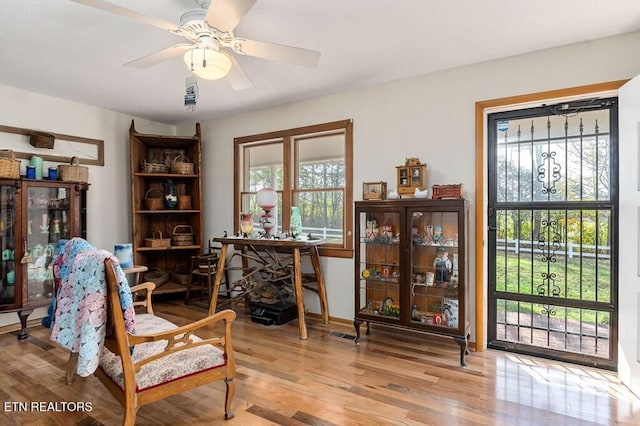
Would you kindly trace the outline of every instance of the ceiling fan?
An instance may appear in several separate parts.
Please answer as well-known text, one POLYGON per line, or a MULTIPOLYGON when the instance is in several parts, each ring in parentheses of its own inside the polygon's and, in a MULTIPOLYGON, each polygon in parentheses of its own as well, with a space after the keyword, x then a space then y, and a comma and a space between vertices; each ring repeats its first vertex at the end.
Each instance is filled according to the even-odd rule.
POLYGON ((101 0, 70 0, 77 3, 136 20, 168 31, 186 38, 191 42, 177 44, 124 64, 136 68, 146 68, 172 58, 182 55, 189 70, 199 77, 212 80, 228 76, 229 83, 235 91, 253 86, 232 53, 285 62, 306 67, 315 67, 318 63, 321 52, 295 47, 235 37, 234 30, 244 16, 257 0, 195 0, 201 9, 189 10, 181 16, 179 25, 144 15, 129 9, 101 0))

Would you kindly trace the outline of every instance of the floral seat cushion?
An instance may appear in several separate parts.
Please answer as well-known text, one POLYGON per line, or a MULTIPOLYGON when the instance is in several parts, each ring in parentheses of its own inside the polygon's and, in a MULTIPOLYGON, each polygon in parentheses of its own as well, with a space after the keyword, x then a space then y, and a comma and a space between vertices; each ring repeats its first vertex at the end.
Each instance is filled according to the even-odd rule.
MULTIPOLYGON (((168 355, 160 359, 144 365, 136 376, 136 391, 139 392, 157 385, 179 379, 183 377, 222 366, 226 363, 222 350, 212 345, 203 345, 168 355)), ((150 334, 177 328, 173 323, 151 314, 138 314, 136 318, 136 334, 150 334)), ((100 366, 109 377, 120 387, 124 389, 124 380, 121 361, 119 357, 104 347, 100 360, 100 366)), ((140 344, 135 346, 132 355, 132 362, 137 362, 163 351, 166 346, 167 340, 140 344)), ((191 336, 193 342, 202 340, 196 336, 191 336)))

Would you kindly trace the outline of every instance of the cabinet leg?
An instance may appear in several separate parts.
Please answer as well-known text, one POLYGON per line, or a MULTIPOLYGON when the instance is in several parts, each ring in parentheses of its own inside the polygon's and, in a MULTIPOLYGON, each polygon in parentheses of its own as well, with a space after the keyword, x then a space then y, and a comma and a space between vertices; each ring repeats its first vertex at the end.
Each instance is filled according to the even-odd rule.
POLYGON ((26 310, 22 310, 18 311, 18 315, 21 323, 21 330, 19 334, 18 335, 18 339, 21 340, 27 339, 29 337, 27 325, 27 321, 29 316, 33 311, 33 309, 28 309, 26 310))
POLYGON ((464 337, 454 337, 454 340, 459 344, 460 348, 460 362, 461 366, 466 366, 468 365, 465 358, 466 355, 469 354, 468 346, 469 334, 468 334, 464 337))
POLYGON ((370 333, 370 325, 369 321, 366 321, 358 319, 354 319, 354 326, 356 333, 356 338, 353 343, 359 343, 360 337, 360 328, 363 322, 366 322, 366 334, 369 335, 370 333))
POLYGON ((359 343, 360 337, 360 327, 364 321, 363 320, 355 319, 354 320, 354 326, 356 333, 356 338, 354 341, 355 344, 359 343))

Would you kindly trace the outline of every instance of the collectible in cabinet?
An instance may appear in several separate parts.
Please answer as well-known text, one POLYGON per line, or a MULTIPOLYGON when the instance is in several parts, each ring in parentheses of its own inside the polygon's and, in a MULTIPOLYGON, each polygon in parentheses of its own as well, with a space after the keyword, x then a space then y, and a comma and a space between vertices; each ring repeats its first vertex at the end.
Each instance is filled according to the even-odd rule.
POLYGON ((357 333, 356 344, 360 339, 360 326, 366 322, 368 335, 370 323, 428 334, 434 334, 452 337, 460 346, 460 365, 466 365, 465 357, 468 353, 469 324, 466 309, 467 284, 466 263, 466 244, 467 204, 465 200, 446 200, 410 199, 390 201, 366 201, 356 202, 356 237, 357 241, 355 263, 356 303, 354 325, 357 333))

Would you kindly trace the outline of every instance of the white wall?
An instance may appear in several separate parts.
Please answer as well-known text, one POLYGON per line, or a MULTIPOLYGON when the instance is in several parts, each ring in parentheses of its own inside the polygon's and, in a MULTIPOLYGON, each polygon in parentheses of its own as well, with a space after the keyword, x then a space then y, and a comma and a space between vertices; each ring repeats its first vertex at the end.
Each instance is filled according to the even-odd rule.
MULTIPOLYGON (((129 141, 128 131, 133 117, 125 114, 114 112, 18 89, 0 85, 0 124, 8 126, 31 129, 104 140, 105 158, 105 166, 89 166, 89 181, 91 185, 87 195, 88 199, 87 233, 89 241, 97 247, 112 251, 115 243, 129 242, 131 238, 130 199, 129 141)), ((0 148, 4 149, 8 148, 18 151, 25 151, 32 148, 26 136, 4 133, 0 132, 0 148)), ((143 132, 175 135, 175 127, 135 118, 136 130, 143 132)), ((0 314, 0 326, 17 321, 17 314, 0 314)), ((55 153, 55 149, 51 151, 42 149, 46 153, 55 153)), ((29 319, 36 318, 39 313, 35 313, 29 319)))
MULTIPOLYGON (((640 33, 633 33, 459 68, 367 88, 329 95, 309 100, 202 122, 204 175, 205 235, 213 237, 233 229, 233 138, 241 136, 349 118, 354 119, 354 199, 361 199, 361 182, 383 180, 393 189, 396 185, 395 166, 401 164, 406 157, 418 157, 428 164, 427 184, 463 183, 463 196, 471 201, 471 208, 475 209, 475 138, 474 109, 476 101, 492 99, 629 78, 640 72, 640 33)), ((352 320, 354 304, 353 259, 322 258, 322 264, 326 276, 330 316, 352 320)), ((474 240, 475 225, 471 214, 470 245, 470 285, 469 303, 472 325, 475 317, 474 270, 474 240)), ((310 293, 305 301, 312 312, 320 312, 314 296, 310 293)), ((178 126, 178 134, 190 134, 194 124, 190 122, 178 126)))

